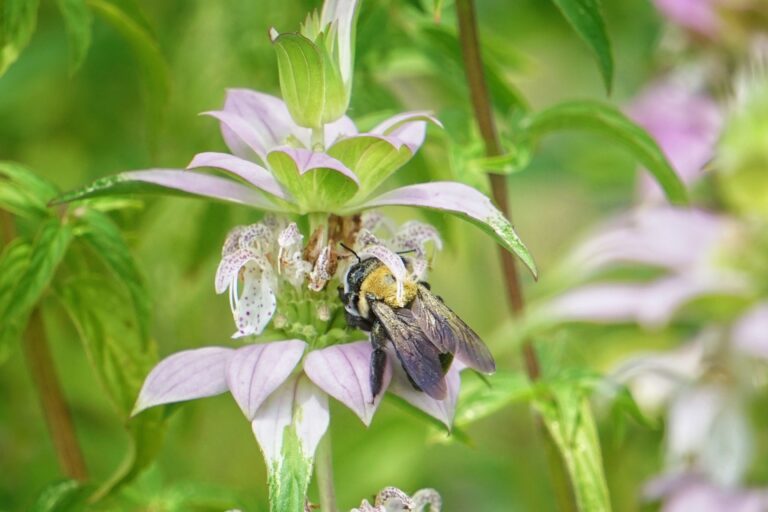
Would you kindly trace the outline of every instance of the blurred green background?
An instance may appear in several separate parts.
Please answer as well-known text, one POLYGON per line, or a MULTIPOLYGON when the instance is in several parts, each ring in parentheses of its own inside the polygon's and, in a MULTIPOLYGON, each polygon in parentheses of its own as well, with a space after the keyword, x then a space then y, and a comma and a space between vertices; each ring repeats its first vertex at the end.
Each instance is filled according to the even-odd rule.
MULTIPOLYGON (((138 4, 154 32, 168 67, 169 99, 159 112, 152 109, 147 90, 148 70, 137 61, 128 42, 110 25, 95 17, 92 46, 80 70, 70 73, 66 31, 55 2, 42 0, 36 33, 20 58, 0 80, 0 159, 21 162, 66 190, 119 171, 157 167, 183 168, 197 151, 225 149, 215 121, 196 113, 220 107, 227 87, 246 87, 277 94, 276 64, 267 29, 293 30, 316 2, 293 0, 139 0, 138 4)), ((388 484, 410 491, 431 486, 441 491, 447 511, 554 510, 543 449, 527 405, 515 406, 471 426, 471 446, 452 441, 392 401, 385 401, 368 430, 345 408, 332 404, 332 436, 340 507, 349 509, 388 484)), ((223 238, 230 227, 257 219, 251 210, 187 199, 152 199, 115 214, 139 262, 154 299, 152 333, 162 356, 184 348, 229 343, 232 326, 226 298, 214 294, 213 279, 223 238)), ((632 158, 593 135, 567 134, 546 138, 526 170, 508 177, 514 223, 545 273, 595 219, 632 203, 636 177, 632 158)), ((425 64, 416 27, 431 22, 431 15, 407 0, 364 0, 358 27, 357 68, 350 116, 357 120, 413 108, 434 110, 457 143, 473 143, 468 126, 469 105, 461 74, 435 71, 425 64)), ((550 3, 537 0, 480 0, 478 8, 485 49, 508 81, 518 87, 536 109, 571 98, 607 98, 590 52, 550 3)), ((156 496, 155 510, 163 510, 163 496, 182 485, 232 489, 247 510, 266 510, 265 470, 259 450, 234 401, 227 395, 187 404, 175 411, 159 460, 134 488, 156 496)), ((508 322, 495 244, 469 225, 435 216, 447 240, 447 249, 437 257, 430 282, 453 308, 488 341, 502 368, 519 368, 518 349, 507 344, 514 326, 508 322)), ((46 484, 61 477, 21 352, 16 351, 0 370, 0 510, 26 510, 46 484)), ((121 461, 128 439, 98 385, 69 322, 53 311, 46 319, 58 371, 68 397, 91 474, 104 479, 121 461)), ((648 0, 627 0, 604 5, 616 63, 615 84, 608 101, 621 106, 658 70, 662 22, 648 0)), ((632 424, 623 438, 611 422, 600 422, 608 482, 615 511, 640 510, 638 494, 643 481, 659 469, 661 432, 632 424)), ((450 140, 438 129, 430 128, 426 149, 393 179, 403 183, 450 177, 450 140)), ((603 370, 622 347, 583 338, 583 343, 560 346, 552 339, 553 354, 603 370)), ((451 30, 455 21, 448 2, 441 24, 451 30)), ((392 214, 404 221, 415 214, 400 209, 392 214)), ((526 277, 527 293, 535 293, 535 285, 526 277)))

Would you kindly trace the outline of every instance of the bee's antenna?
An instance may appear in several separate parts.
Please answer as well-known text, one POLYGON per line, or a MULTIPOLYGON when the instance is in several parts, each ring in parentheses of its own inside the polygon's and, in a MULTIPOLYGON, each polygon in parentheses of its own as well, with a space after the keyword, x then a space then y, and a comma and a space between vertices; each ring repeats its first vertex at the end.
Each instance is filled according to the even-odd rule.
POLYGON ((408 249, 410 250, 399 251, 395 254, 401 255, 418 252, 417 251, 417 249, 408 249))
POLYGON ((359 255, 352 249, 343 243, 340 242, 340 245, 346 250, 351 253, 357 258, 358 262, 360 262, 362 261, 359 255))

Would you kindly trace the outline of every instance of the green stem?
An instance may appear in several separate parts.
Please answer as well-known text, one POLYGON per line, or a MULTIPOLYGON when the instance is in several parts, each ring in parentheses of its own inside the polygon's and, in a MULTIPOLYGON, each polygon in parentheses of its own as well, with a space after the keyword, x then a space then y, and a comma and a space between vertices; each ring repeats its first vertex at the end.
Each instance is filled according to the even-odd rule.
MULTIPOLYGON (((501 156, 502 150, 495 123, 491 99, 486 82, 480 45, 474 0, 456 0, 460 41, 465 71, 476 121, 485 146, 486 155, 490 157, 501 156)), ((562 459, 553 440, 545 427, 541 418, 536 416, 536 424, 546 443, 546 454, 550 469, 552 482, 560 509, 564 511, 577 510, 574 497, 562 459)), ((507 295, 511 314, 516 317, 524 312, 524 298, 515 262, 512 255, 506 250, 499 248, 507 295)), ((489 173, 489 180, 495 202, 506 217, 510 219, 506 176, 489 173)), ((538 380, 541 374, 540 365, 535 348, 530 340, 526 340, 522 349, 527 375, 533 381, 538 380)))
POLYGON ((336 512, 337 508, 333 480, 333 470, 330 427, 321 440, 316 451, 315 462, 315 473, 319 492, 320 508, 321 512, 336 512))
POLYGON ((322 151, 325 149, 324 132, 324 127, 322 126, 318 128, 313 128, 311 131, 311 149, 314 151, 322 151))

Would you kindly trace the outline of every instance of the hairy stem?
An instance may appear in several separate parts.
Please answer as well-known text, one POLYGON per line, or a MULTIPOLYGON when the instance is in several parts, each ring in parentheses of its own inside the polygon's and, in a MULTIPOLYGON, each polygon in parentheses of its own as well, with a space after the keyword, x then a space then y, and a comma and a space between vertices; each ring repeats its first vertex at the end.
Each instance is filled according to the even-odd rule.
POLYGON ((336 512, 337 510, 335 493, 333 481, 333 468, 331 444, 331 434, 330 427, 321 440, 316 451, 315 462, 315 473, 319 492, 320 508, 321 512, 336 512))
MULTIPOLYGON (((459 36, 467 79, 475 118, 484 143, 486 155, 491 157, 502 155, 502 150, 493 115, 493 110, 488 88, 486 82, 480 46, 474 0, 456 0, 459 29, 459 36)), ((552 480, 561 510, 577 510, 568 481, 562 459, 541 418, 537 417, 536 422, 547 444, 546 450, 552 476, 552 480)), ((503 249, 499 248, 510 312, 515 316, 519 316, 524 310, 524 298, 516 265, 511 253, 503 249)), ((504 175, 488 174, 494 200, 506 217, 510 218, 507 183, 504 175)), ((534 345, 528 340, 523 345, 522 351, 527 375, 533 381, 538 380, 541 373, 539 362, 534 345)))
POLYGON ((82 481, 87 480, 88 475, 84 459, 77 438, 71 415, 58 379, 44 328, 42 316, 39 309, 35 308, 32 313, 25 332, 24 349, 30 373, 38 394, 44 416, 50 433, 60 466, 67 477, 82 481))

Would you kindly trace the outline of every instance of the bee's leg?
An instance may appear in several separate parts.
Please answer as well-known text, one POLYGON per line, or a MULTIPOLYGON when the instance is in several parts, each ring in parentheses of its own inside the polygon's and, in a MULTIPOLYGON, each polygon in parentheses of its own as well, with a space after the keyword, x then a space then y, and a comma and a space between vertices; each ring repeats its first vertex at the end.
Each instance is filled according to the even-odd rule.
POLYGON ((447 352, 443 353, 440 353, 438 357, 442 368, 443 374, 447 373, 447 372, 451 365, 454 358, 454 354, 447 352))
POLYGON ((420 286, 421 285, 428 290, 432 291, 431 290, 431 286, 428 282, 424 281, 419 281, 420 286))
POLYGON ((347 325, 351 328, 356 328, 361 330, 367 332, 371 331, 372 327, 372 323, 368 320, 360 316, 352 314, 345 310, 345 318, 347 325))
POLYGON ((383 381, 386 365, 386 353, 384 349, 388 340, 387 334, 381 322, 375 320, 372 325, 370 338, 373 348, 370 363, 370 383, 373 399, 382 391, 383 381))

